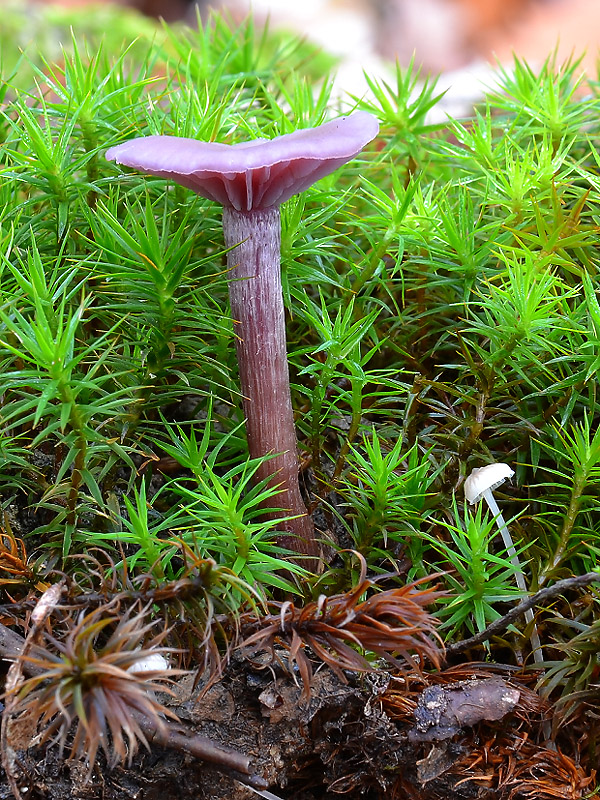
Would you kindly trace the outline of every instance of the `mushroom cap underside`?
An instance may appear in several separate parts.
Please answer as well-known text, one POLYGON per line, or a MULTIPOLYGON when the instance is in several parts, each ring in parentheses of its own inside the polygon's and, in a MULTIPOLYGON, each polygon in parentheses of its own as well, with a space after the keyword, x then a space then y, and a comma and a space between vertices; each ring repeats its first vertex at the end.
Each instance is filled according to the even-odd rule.
POLYGON ((172 180, 207 198, 242 211, 273 207, 299 193, 355 156, 377 134, 379 127, 377 119, 367 112, 360 111, 314 128, 304 129, 269 140, 258 140, 232 145, 172 136, 151 136, 137 138, 111 148, 105 153, 108 159, 156 176, 172 180))

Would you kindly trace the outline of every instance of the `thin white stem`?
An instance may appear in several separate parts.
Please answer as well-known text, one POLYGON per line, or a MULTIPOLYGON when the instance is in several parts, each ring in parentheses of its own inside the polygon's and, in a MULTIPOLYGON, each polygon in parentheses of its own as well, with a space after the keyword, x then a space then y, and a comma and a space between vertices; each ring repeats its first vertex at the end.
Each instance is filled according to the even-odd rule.
POLYGON ((482 495, 484 499, 487 503, 502 537, 504 544, 512 564, 516 568, 515 577, 518 588, 523 592, 527 594, 527 589, 525 579, 513 541, 504 519, 492 493, 491 489, 486 489, 482 495))
MULTIPOLYGON (((528 593, 527 585, 524 574, 511 536, 504 519, 494 497, 491 489, 487 489, 482 494, 483 498, 487 503, 502 537, 503 542, 510 559, 511 563, 515 569, 515 579, 517 586, 525 597, 528 593)), ((543 654, 541 648, 541 644, 533 610, 529 609, 524 615, 527 623, 533 623, 530 639, 534 660, 538 664, 542 664, 543 660, 543 654)))

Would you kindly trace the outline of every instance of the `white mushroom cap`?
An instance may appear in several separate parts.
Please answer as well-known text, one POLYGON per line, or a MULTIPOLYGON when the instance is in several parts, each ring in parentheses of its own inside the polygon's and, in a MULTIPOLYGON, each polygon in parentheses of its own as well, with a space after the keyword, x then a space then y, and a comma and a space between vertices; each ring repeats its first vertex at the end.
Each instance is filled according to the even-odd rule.
POLYGON ((170 665, 164 656, 159 653, 152 653, 134 662, 127 670, 129 673, 138 673, 154 671, 164 671, 170 669, 170 665))
POLYGON ((503 463, 493 463, 483 467, 474 469, 465 481, 464 486, 464 490, 465 496, 469 503, 473 504, 479 501, 483 495, 488 490, 493 490, 504 482, 507 478, 511 478, 514 474, 514 470, 507 464, 503 463))

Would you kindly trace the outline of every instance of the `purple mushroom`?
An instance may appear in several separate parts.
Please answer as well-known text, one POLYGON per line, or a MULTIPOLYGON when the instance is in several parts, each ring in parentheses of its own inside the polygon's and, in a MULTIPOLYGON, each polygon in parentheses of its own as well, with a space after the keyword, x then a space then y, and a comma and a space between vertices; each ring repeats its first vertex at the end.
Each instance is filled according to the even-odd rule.
POLYGON ((252 458, 273 455, 257 472, 256 480, 268 479, 270 486, 278 486, 277 505, 296 518, 281 523, 282 534, 278 539, 279 544, 313 559, 320 555, 320 547, 299 488, 297 444, 290 392, 285 329, 285 316, 280 273, 280 204, 308 187, 352 158, 377 135, 380 126, 373 115, 360 111, 314 128, 301 130, 269 140, 260 139, 235 145, 231 145, 170 136, 153 136, 138 138, 108 149, 106 158, 155 176, 170 179, 223 206, 223 228, 228 254, 230 306, 235 325, 237 353, 249 451, 252 458))

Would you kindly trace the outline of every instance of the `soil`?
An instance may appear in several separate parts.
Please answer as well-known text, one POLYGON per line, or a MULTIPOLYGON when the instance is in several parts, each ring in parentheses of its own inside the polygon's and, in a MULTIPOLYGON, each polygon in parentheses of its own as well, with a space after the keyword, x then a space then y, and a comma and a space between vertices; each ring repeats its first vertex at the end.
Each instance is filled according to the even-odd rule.
MULTIPOLYGON (((158 747, 142 748, 130 763, 109 769, 101 752, 89 779, 87 764, 66 757, 53 745, 18 751, 18 784, 23 800, 251 800, 261 795, 267 800, 482 800, 577 800, 588 795, 594 784, 594 757, 584 756, 586 732, 598 726, 592 710, 585 713, 577 727, 560 732, 558 743, 545 744, 550 710, 535 691, 536 673, 496 664, 459 663, 439 673, 407 676, 383 670, 369 674, 345 673, 346 682, 315 659, 309 700, 304 699, 300 676, 235 652, 219 682, 208 687, 191 675, 177 680, 173 696, 163 695, 159 700, 176 713, 190 738, 199 734, 249 757, 259 792, 247 785, 248 778, 211 765, 185 752, 158 747)), ((26 533, 30 523, 22 509, 11 509, 16 534, 26 533)), ((13 797, 4 775, 0 781, 0 800, 13 797)), ((513 660, 514 653, 496 650, 496 657, 513 660)))
MULTIPOLYGON (((463 766, 481 759, 482 743, 511 731, 516 736, 527 718, 527 735, 538 735, 543 704, 527 686, 511 676, 500 676, 489 667, 473 668, 473 675, 449 674, 434 681, 406 679, 383 671, 363 676, 351 675, 345 684, 327 667, 315 671, 309 701, 305 701, 295 678, 271 667, 262 668, 239 656, 232 660, 222 680, 208 689, 193 688, 193 676, 186 676, 176 685, 176 694, 159 698, 175 711, 190 733, 200 733, 250 756, 253 773, 263 777, 269 789, 263 796, 272 800, 330 800, 334 798, 460 800, 469 798, 582 797, 589 780, 579 773, 579 787, 565 782, 558 795, 530 794, 526 782, 507 782, 502 788, 495 778, 485 780, 463 766)), ((36 800, 188 800, 248 800, 260 795, 232 775, 182 753, 154 747, 149 751, 142 749, 130 764, 109 770, 100 756, 89 781, 84 763, 62 759, 57 747, 50 746, 19 753, 21 797, 36 800)), ((5 782, 0 787, 0 800, 12 796, 5 782)), ((506 754, 515 764, 517 753, 506 754)))

